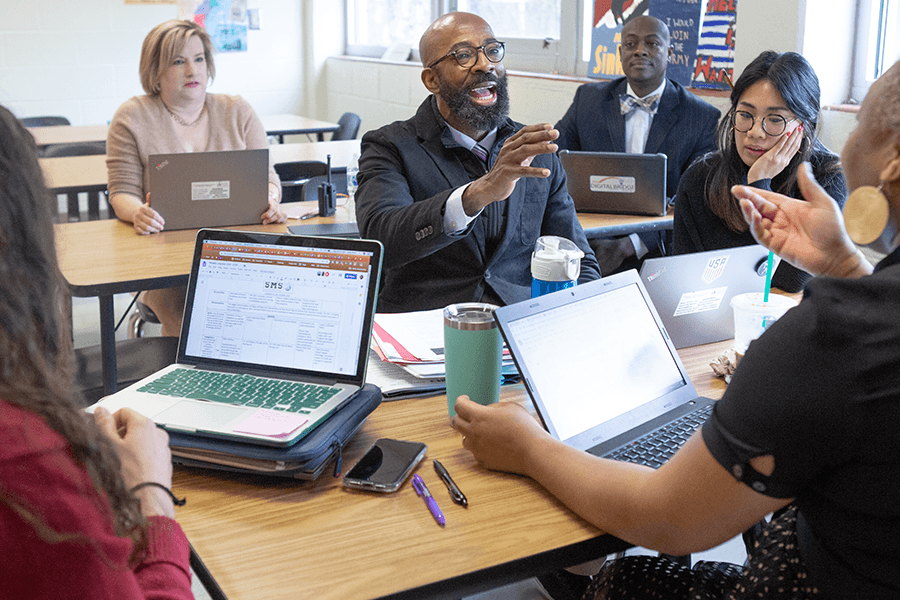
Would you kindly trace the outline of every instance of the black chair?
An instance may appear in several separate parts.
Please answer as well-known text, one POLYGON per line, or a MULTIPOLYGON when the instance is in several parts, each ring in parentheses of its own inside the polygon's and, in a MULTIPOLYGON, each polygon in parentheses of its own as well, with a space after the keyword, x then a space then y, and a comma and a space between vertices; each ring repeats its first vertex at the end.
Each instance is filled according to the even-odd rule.
MULTIPOLYGON (((106 191, 99 191, 87 194, 88 204, 87 219, 82 219, 77 193, 67 193, 67 203, 68 221, 95 220, 101 219, 101 207, 105 208, 106 218, 113 218, 114 214, 109 205, 107 199, 106 191)), ((68 157, 75 156, 102 155, 106 154, 106 141, 86 142, 55 144, 47 146, 42 153, 42 158, 68 157)))
MULTIPOLYGON (((298 200, 305 201, 318 201, 318 189, 321 184, 327 182, 327 173, 325 174, 309 178, 303 185, 298 200)), ((331 177, 331 181, 336 194, 347 194, 346 168, 337 168, 332 170, 331 177)), ((339 198, 337 203, 342 203, 339 198)))
POLYGON ((275 169, 281 181, 282 187, 282 202, 294 202, 302 200, 302 187, 304 183, 312 177, 324 175, 328 174, 328 167, 326 163, 319 161, 298 161, 292 162, 276 164, 275 169))
POLYGON ((71 125, 70 121, 65 117, 59 116, 38 116, 36 117, 27 117, 20 119, 21 123, 26 127, 43 127, 48 126, 71 125))
POLYGON ((356 113, 347 112, 342 115, 338 121, 339 129, 332 134, 331 141, 356 139, 361 123, 361 119, 356 113))

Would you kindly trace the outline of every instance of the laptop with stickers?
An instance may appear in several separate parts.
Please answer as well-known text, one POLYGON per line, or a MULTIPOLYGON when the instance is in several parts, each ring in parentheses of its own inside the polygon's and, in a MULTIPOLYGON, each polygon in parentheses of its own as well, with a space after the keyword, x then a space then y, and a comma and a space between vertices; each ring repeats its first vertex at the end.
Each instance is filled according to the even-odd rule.
POLYGON ((667 210, 666 187, 666 166, 667 158, 665 154, 636 154, 605 152, 588 152, 563 150, 558 153, 567 177, 567 188, 578 212, 664 216, 667 210))
POLYGON ((275 446, 287 446, 297 442, 348 400, 364 385, 383 251, 379 241, 298 236, 256 232, 203 229, 198 232, 188 288, 176 363, 96 403, 113 412, 123 407, 132 408, 168 430, 275 446))
POLYGON ((149 155, 150 205, 164 218, 166 230, 193 229, 203 227, 219 227, 258 224, 268 207, 268 149, 149 155))
MULTIPOLYGON (((725 249, 646 259, 640 269, 640 277, 676 348, 682 348, 734 338, 733 310, 730 303, 733 296, 744 293, 764 291, 765 285, 768 251, 759 244, 725 249)), ((775 269, 781 260, 775 257, 775 269)))

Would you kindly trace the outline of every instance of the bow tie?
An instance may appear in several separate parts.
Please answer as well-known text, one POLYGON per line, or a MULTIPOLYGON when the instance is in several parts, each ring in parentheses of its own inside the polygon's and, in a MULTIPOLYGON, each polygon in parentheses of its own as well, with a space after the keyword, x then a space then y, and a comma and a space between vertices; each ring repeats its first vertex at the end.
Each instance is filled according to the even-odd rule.
POLYGON ((640 99, 634 97, 623 93, 620 97, 620 107, 622 115, 626 115, 637 109, 645 110, 648 114, 653 115, 657 112, 660 94, 656 94, 640 99))

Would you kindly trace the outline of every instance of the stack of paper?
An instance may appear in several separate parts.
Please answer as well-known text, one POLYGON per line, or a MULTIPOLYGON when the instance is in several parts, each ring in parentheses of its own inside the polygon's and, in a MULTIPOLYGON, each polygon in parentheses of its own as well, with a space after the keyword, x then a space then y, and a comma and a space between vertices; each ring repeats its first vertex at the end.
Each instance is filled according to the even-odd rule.
MULTIPOLYGON (((376 313, 373 334, 373 349, 383 361, 399 367, 419 380, 422 386, 433 386, 438 382, 443 390, 443 380, 445 375, 443 339, 443 308, 434 310, 403 313, 376 313)), ((504 377, 518 377, 518 372, 505 349, 503 371, 504 377)), ((370 370, 373 361, 370 357, 370 370)))

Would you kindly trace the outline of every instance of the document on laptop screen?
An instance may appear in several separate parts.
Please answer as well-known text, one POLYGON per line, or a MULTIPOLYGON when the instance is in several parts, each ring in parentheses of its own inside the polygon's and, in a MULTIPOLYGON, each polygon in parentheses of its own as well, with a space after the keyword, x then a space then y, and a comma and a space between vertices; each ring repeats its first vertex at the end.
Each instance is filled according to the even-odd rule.
MULTIPOLYGON (((517 343, 522 360, 526 364, 535 389, 539 391, 540 399, 561 440, 568 440, 602 423, 613 425, 618 417, 685 384, 680 371, 637 285, 633 284, 514 320, 509 324, 510 332, 517 343)), ((634 425, 634 418, 621 418, 621 430, 625 431, 634 425)))
POLYGON ((184 353, 188 356, 339 374, 356 373, 365 312, 371 254, 362 252, 243 243, 207 241, 203 246, 184 353))

